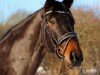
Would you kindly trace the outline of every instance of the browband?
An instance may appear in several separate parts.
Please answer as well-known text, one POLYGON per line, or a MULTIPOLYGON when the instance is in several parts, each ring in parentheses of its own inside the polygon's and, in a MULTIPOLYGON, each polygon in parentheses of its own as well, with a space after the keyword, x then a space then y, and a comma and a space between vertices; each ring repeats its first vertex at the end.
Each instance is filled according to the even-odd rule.
POLYGON ((49 11, 47 12, 46 12, 44 16, 53 12, 60 13, 65 14, 63 13, 68 13, 69 15, 69 12, 61 11, 49 11))

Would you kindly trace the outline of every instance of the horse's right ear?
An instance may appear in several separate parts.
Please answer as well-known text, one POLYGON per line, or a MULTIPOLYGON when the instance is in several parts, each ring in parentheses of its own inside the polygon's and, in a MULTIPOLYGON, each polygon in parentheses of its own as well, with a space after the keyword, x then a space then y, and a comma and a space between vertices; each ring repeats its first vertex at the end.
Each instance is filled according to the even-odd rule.
POLYGON ((49 7, 53 6, 55 2, 55 0, 46 0, 45 7, 46 12, 47 11, 49 7))

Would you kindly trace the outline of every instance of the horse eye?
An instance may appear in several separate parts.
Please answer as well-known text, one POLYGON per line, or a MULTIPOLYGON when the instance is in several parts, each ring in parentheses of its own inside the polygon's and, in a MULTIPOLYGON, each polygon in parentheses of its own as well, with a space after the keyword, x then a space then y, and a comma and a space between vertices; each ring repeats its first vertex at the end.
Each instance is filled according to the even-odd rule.
POLYGON ((53 20, 48 21, 52 24, 55 24, 55 21, 53 20))

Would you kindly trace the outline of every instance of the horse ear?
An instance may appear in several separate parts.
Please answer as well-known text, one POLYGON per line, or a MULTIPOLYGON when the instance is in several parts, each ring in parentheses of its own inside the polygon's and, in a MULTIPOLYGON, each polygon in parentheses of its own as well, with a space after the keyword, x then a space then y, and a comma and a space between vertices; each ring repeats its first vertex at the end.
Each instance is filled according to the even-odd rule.
POLYGON ((63 0, 63 2, 68 8, 68 10, 71 6, 74 0, 63 0))
POLYGON ((54 5, 55 1, 56 0, 46 0, 45 6, 45 10, 46 10, 53 5, 54 5))

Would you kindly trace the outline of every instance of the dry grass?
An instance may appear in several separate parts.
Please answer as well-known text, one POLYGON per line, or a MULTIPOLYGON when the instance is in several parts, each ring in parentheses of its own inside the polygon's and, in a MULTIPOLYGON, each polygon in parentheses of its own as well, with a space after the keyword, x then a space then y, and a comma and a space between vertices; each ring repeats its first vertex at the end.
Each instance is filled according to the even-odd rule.
POLYGON ((81 8, 80 10, 73 10, 76 21, 76 25, 75 27, 77 32, 79 36, 80 42, 81 47, 83 51, 84 59, 82 66, 82 69, 85 71, 89 69, 90 69, 94 68, 98 70, 98 73, 94 74, 95 75, 99 75, 100 73, 100 19, 96 18, 91 10, 90 10, 86 12, 82 12, 81 8), (77 14, 80 13, 80 15, 77 14))
POLYGON ((0 38, 4 35, 9 28, 15 25, 19 22, 25 18, 29 15, 29 13, 25 11, 19 11, 17 12, 10 17, 7 21, 8 22, 6 22, 2 24, 0 24, 0 38))
MULTIPOLYGON (((91 73, 89 74, 89 72, 86 72, 90 70, 90 69, 94 69, 93 68, 97 70, 98 72, 94 74, 92 74, 93 75, 99 75, 100 73, 100 19, 96 18, 91 10, 85 12, 80 9, 75 10, 73 9, 72 11, 75 18, 76 23, 75 27, 76 31, 78 34, 80 44, 83 51, 84 59, 83 63, 82 64, 82 69, 80 70, 76 69, 70 70, 68 69, 64 66, 62 67, 63 64, 62 63, 55 55, 56 54, 48 53, 47 54, 43 61, 41 65, 45 67, 43 68, 48 71, 49 74, 47 75, 58 75, 60 70, 60 75, 82 75, 80 74, 86 75, 91 75, 91 74, 91 73)), ((8 23, 7 23, 4 25, 0 25, 0 38, 12 25, 12 24, 16 23, 20 21, 18 21, 20 19, 16 18, 13 23, 9 20, 8 23), (17 20, 17 22, 15 21, 17 20)), ((12 16, 13 18, 15 17, 13 16, 12 16)), ((13 21, 12 19, 11 21, 13 21)), ((18 14, 17 15, 18 17, 18 14)))

